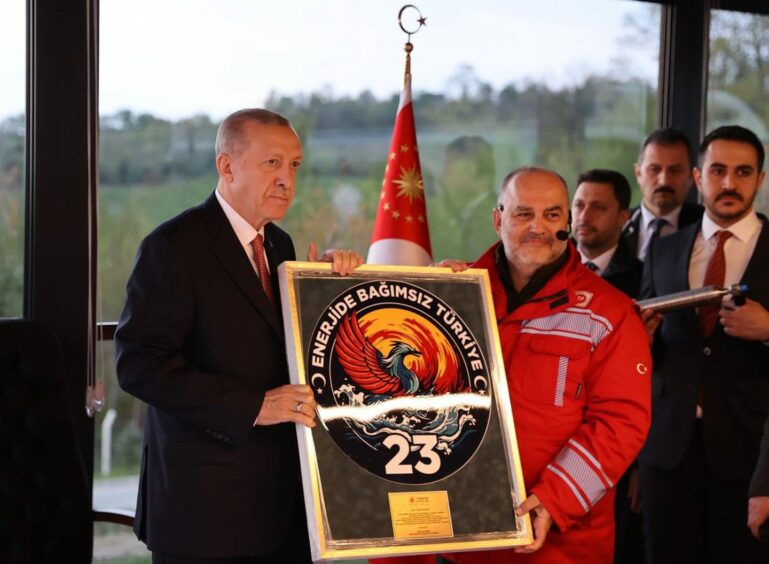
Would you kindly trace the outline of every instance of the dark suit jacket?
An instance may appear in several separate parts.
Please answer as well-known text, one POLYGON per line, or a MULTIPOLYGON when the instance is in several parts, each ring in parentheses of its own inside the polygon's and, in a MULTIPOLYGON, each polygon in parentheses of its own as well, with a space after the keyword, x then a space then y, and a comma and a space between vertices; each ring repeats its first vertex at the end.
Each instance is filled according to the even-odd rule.
POLYGON ((749 497, 762 496, 769 496, 769 418, 767 418, 764 429, 764 433, 761 441, 759 458, 750 483, 749 492, 749 497))
MULTIPOLYGON (((631 209, 631 218, 625 225, 622 232, 621 239, 625 240, 634 256, 638 257, 639 228, 642 216, 640 206, 631 209)), ((678 221, 677 229, 681 229, 699 221, 702 216, 704 209, 701 205, 691 202, 685 201, 682 206, 678 221)))
MULTIPOLYGON (((756 464, 763 426, 769 410, 769 347, 760 342, 744 340, 727 336, 719 323, 710 338, 704 338, 701 334, 695 309, 691 308, 665 314, 653 345, 654 367, 652 385, 653 402, 652 425, 645 445, 639 457, 640 462, 669 470, 680 464, 694 426, 697 389, 701 389, 703 413, 702 424, 705 451, 710 467, 721 478, 730 482, 747 484, 756 464)), ((688 278, 689 260, 701 221, 653 243, 645 264, 641 294, 642 299, 689 289, 688 278)), ((754 251, 741 282, 748 285, 748 296, 769 310, 769 223, 762 217, 762 229, 754 251)))
MULTIPOLYGON (((262 554, 276 550, 284 540, 299 489, 298 460, 294 426, 289 424, 265 427, 252 427, 267 390, 289 383, 283 331, 278 311, 268 300, 249 261, 215 196, 158 227, 142 242, 127 287, 127 301, 115 336, 118 379, 122 388, 148 404, 135 531, 151 550, 174 555, 213 558, 262 554)), ((265 246, 275 289, 278 264, 296 258, 290 236, 274 225, 265 225, 265 246)))
POLYGON ((601 276, 608 282, 631 298, 636 299, 640 290, 643 267, 642 261, 638 260, 626 241, 620 238, 618 245, 606 269, 602 272, 601 276))

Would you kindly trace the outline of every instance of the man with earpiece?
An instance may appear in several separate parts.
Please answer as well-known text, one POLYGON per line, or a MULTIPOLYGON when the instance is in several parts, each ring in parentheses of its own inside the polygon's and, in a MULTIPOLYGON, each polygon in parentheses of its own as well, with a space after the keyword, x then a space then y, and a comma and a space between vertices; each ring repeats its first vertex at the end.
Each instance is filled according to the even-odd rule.
MULTIPOLYGON (((492 220, 500 239, 472 266, 488 269, 526 488, 530 495, 515 510, 520 515, 531 514, 535 540, 533 544, 510 550, 445 555, 454 563, 540 562, 549 563, 612 563, 614 532, 614 486, 635 457, 645 439, 650 421, 650 385, 651 363, 646 331, 630 299, 585 267, 575 246, 570 240, 568 189, 562 177, 551 170, 525 166, 506 175, 492 220)), ((461 269, 463 264, 446 260, 441 265, 461 269)))
POLYGON ((630 211, 631 215, 622 232, 622 238, 639 260, 644 261, 649 247, 656 238, 669 235, 680 229, 697 222, 702 216, 704 207, 694 202, 686 201, 692 185, 692 155, 690 143, 685 133, 678 129, 669 127, 657 129, 648 134, 642 142, 638 160, 634 167, 636 179, 642 195, 642 203, 630 211))

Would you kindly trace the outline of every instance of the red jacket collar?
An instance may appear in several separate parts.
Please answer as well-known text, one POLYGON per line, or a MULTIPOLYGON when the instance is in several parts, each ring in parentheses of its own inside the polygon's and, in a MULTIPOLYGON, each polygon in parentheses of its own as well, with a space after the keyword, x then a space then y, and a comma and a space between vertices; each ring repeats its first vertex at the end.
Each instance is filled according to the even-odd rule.
POLYGON ((506 320, 520 320, 544 317, 576 305, 576 297, 571 283, 579 269, 584 269, 579 258, 579 254, 573 242, 569 240, 570 255, 565 265, 552 276, 534 297, 509 314, 507 312, 507 294, 502 284, 495 259, 495 250, 501 242, 494 243, 472 266, 487 269, 489 273, 497 321, 506 320))

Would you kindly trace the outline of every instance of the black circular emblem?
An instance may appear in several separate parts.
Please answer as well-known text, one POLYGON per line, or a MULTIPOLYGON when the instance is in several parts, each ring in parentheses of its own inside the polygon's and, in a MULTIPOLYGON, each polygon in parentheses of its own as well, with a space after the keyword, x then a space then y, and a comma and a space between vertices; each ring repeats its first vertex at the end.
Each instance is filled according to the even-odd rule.
POLYGON ((336 297, 328 306, 313 330, 307 361, 308 380, 314 391, 321 422, 342 451, 364 469, 387 480, 408 484, 423 484, 442 480, 458 470, 471 459, 481 443, 488 424, 492 390, 486 361, 477 341, 459 315, 443 301, 425 289, 405 282, 377 280, 355 286, 336 297))

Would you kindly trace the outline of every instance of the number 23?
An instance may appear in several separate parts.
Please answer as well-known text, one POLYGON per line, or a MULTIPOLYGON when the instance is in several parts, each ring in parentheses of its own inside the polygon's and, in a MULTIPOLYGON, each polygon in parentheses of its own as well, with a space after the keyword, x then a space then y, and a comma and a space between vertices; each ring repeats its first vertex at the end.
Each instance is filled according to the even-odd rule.
POLYGON ((385 466, 385 473, 389 475, 413 474, 414 470, 423 474, 435 474, 440 469, 441 459, 434 449, 437 444, 437 436, 429 435, 415 435, 410 438, 415 445, 420 445, 419 455, 421 460, 413 465, 403 463, 411 451, 409 439, 401 435, 389 435, 382 443, 389 449, 397 449, 394 455, 385 466))

